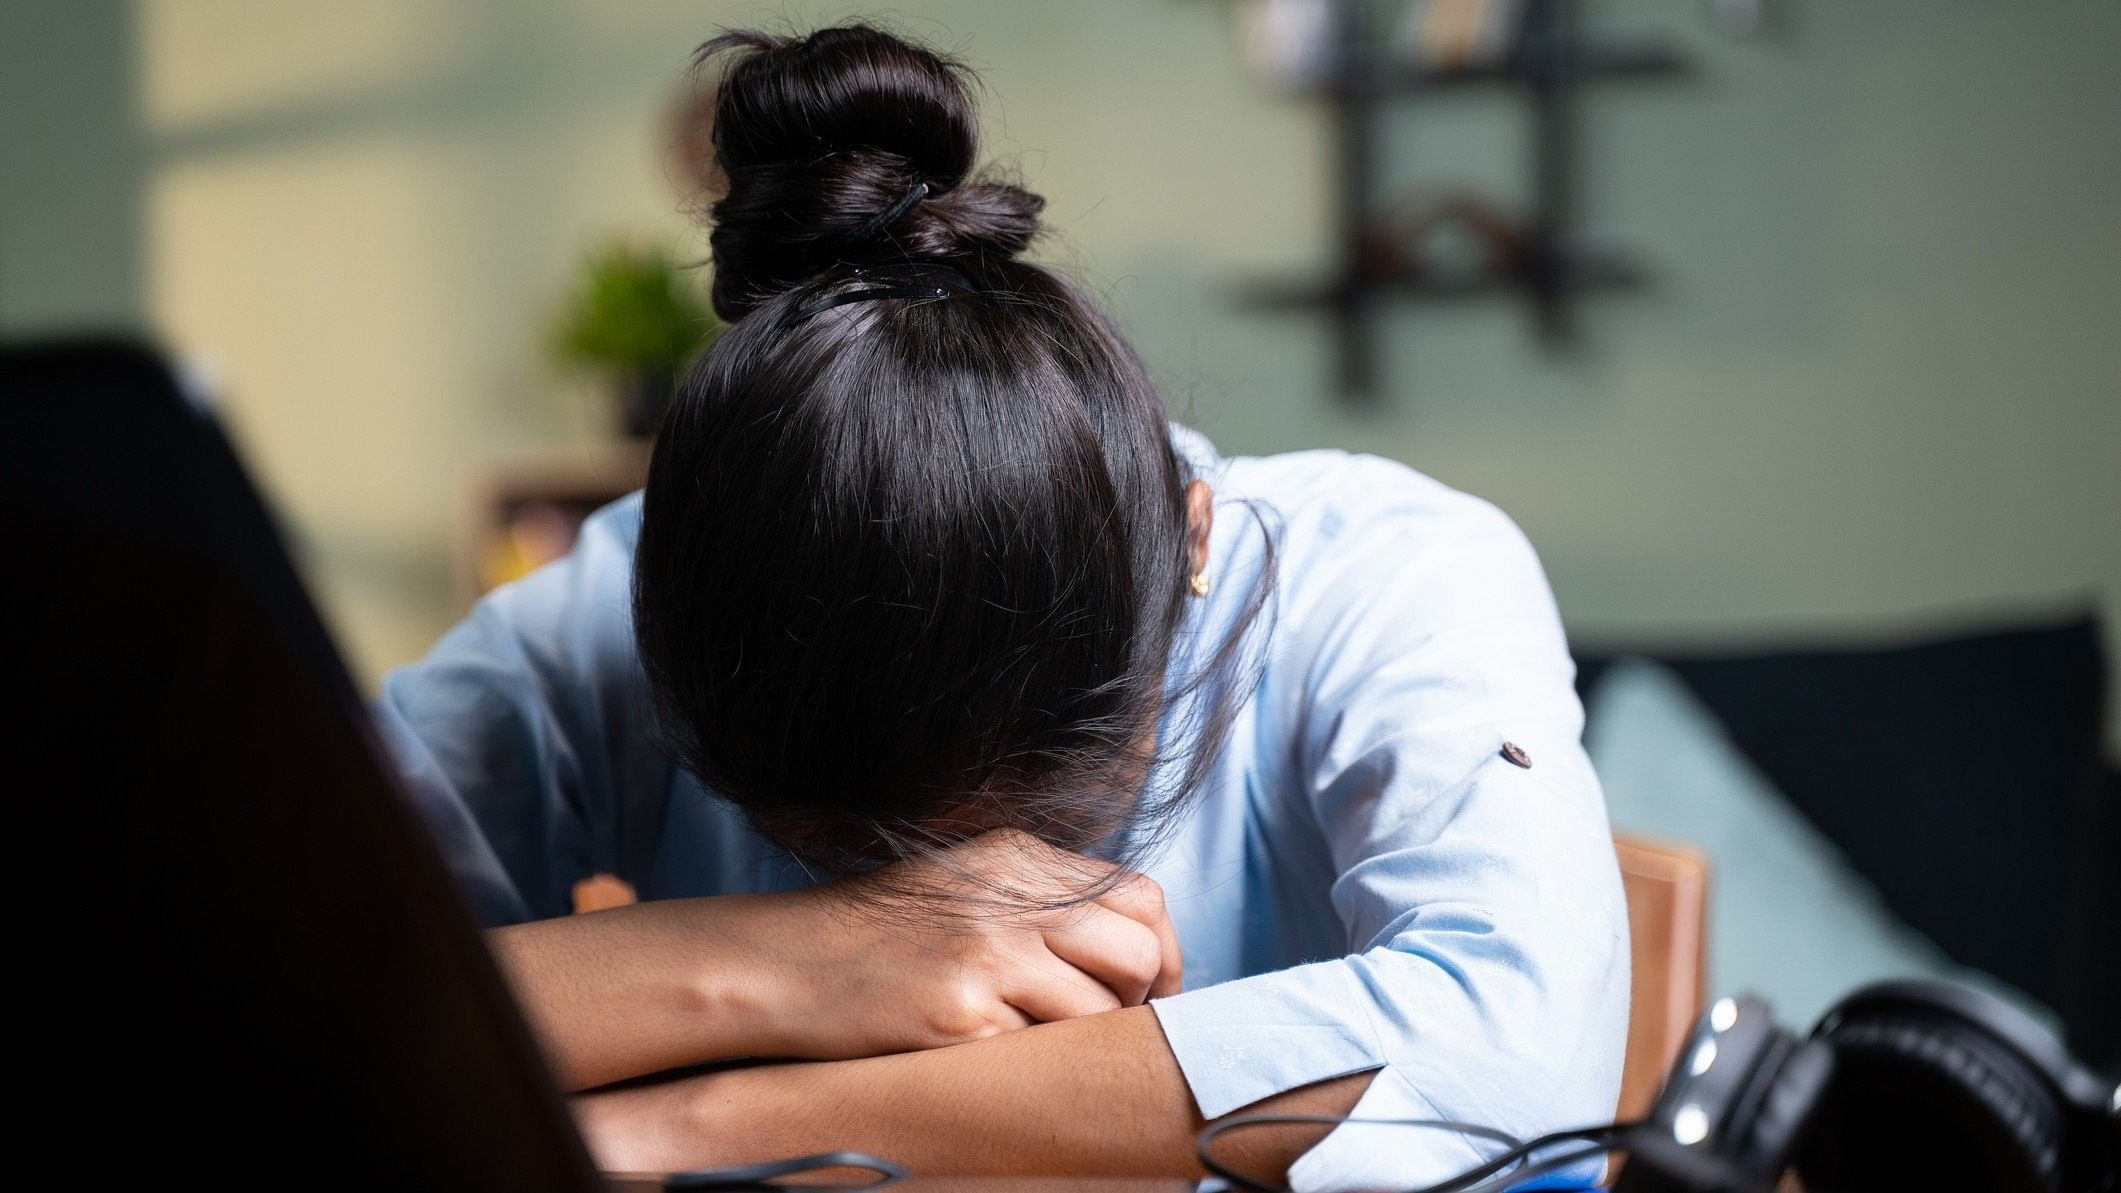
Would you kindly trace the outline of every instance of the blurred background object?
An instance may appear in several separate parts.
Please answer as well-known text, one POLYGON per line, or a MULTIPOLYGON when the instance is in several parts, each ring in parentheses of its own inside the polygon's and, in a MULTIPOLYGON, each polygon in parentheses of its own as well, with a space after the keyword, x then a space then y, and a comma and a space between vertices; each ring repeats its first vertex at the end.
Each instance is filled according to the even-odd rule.
POLYGON ((650 436, 669 403, 678 375, 713 339, 720 326, 695 278, 662 251, 614 242, 584 258, 575 291, 570 297, 552 337, 553 354, 564 364, 586 367, 613 385, 614 430, 623 436, 650 436))
POLYGON ((666 251, 614 240, 590 252, 579 265, 576 284, 551 332, 549 350, 558 365, 589 374, 604 386, 608 443, 592 440, 563 448, 518 450, 498 455, 474 489, 470 510, 469 595, 475 596, 524 575, 570 551, 582 521, 596 509, 640 487, 646 479, 649 440, 672 399, 680 375, 721 330, 696 269, 681 265, 666 251))
POLYGON ((1587 84, 1675 79, 1687 73, 1687 60, 1663 41, 1583 32, 1576 0, 1334 0, 1325 23, 1323 65, 1306 76, 1330 113, 1336 250, 1318 277, 1248 286, 1249 301, 1266 309, 1324 314, 1334 330, 1336 385, 1344 397, 1361 402, 1377 401, 1383 389, 1379 336, 1387 302, 1418 305, 1513 296, 1524 299, 1540 344, 1550 350, 1574 349, 1580 340, 1578 306, 1588 297, 1643 286, 1645 271, 1628 256, 1589 244, 1579 230, 1583 141, 1580 91, 1587 84), (1506 212, 1507 200, 1469 194, 1468 185, 1414 192, 1379 210, 1383 176, 1394 160, 1387 105, 1436 100, 1475 91, 1524 101, 1528 124, 1520 216, 1506 212), (1424 237, 1437 226, 1465 228, 1490 245, 1478 268, 1438 271, 1425 260, 1424 237), (1407 208, 1424 209, 1410 222, 1407 208))
POLYGON ((808 25, 866 12, 962 54, 984 74, 988 153, 1050 199, 1044 255, 1083 277, 1122 321, 1182 417, 1235 453, 1334 445, 1394 457, 1503 506, 1538 544, 1584 668, 1591 737, 1622 828, 1693 841, 1712 854, 1710 988, 1756 984, 1792 1017, 1872 972, 1985 972, 2067 1024, 2088 1056, 2114 1058, 2120 713, 2107 660, 2121 608, 2121 92, 2121 7, 2064 0, 1702 0, 1106 0, 1100 4, 939 0, 772 6, 716 0, 376 0, 358 5, 258 0, 0 0, 0 335, 96 326, 147 329, 216 379, 226 416, 300 539, 320 594, 365 683, 424 650, 481 590, 564 548, 582 512, 637 485, 644 456, 613 411, 614 396, 688 352, 707 247, 692 218, 713 189, 689 55, 718 25, 808 25), (597 329, 572 342, 614 368, 557 360, 554 328, 597 329), (1287 280, 1288 310, 1249 302, 1259 278, 1287 280), (1612 266, 1581 287, 1579 249, 1612 266), (611 244, 656 247, 651 256, 598 257, 611 244), (1367 401, 1345 400, 1359 358, 1367 401))
POLYGON ((1330 77, 1335 68, 1343 37, 1339 24, 1344 15, 1344 5, 1338 0, 1236 0, 1245 61, 1262 80, 1289 89, 1308 88, 1330 77))
POLYGON ((571 551, 582 522, 595 510, 640 488, 646 482, 650 440, 644 435, 630 435, 608 441, 484 453, 485 466, 472 485, 466 518, 468 533, 460 562, 458 595, 462 606, 495 587, 519 578, 571 551))

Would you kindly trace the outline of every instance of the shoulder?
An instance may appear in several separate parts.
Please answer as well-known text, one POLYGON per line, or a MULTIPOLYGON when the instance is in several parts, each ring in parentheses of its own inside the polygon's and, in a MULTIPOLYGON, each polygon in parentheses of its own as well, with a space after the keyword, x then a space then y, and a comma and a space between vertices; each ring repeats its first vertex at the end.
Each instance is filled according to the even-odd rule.
POLYGON ((641 494, 637 491, 597 509, 583 521, 567 554, 518 580, 496 588, 481 604, 511 615, 547 616, 580 614, 585 602, 606 613, 630 591, 631 568, 641 528, 641 494))
POLYGON ((443 662, 468 663, 470 672, 509 671, 534 677, 564 692, 627 683, 637 669, 631 618, 631 574, 640 525, 640 495, 632 494, 600 508, 583 521, 567 554, 489 592, 412 672, 432 671, 443 662))
POLYGON ((1353 598, 1381 583, 1410 584, 1426 572, 1487 564, 1538 573, 1531 547, 1513 520, 1493 503, 1452 487, 1398 462, 1373 455, 1321 449, 1252 457, 1196 457, 1196 472, 1216 490, 1218 544, 1226 549, 1229 571, 1251 571, 1270 552, 1284 598, 1353 598))
POLYGON ((1546 577, 1526 536, 1499 507, 1391 460, 1332 449, 1219 459, 1196 472, 1218 491, 1212 553, 1216 590, 1210 624, 1242 617, 1242 605, 1263 589, 1269 601, 1260 631, 1268 687, 1302 700, 1386 670, 1407 680, 1435 679, 1444 688, 1495 690, 1535 676, 1541 681, 1569 670, 1565 640, 1546 577))
POLYGON ((642 520, 643 494, 638 490, 617 499, 593 512, 583 523, 581 536, 583 542, 596 541, 630 560, 638 542, 642 520))
POLYGON ((1281 512, 1285 519, 1327 534, 1491 531, 1512 523, 1493 503, 1451 487, 1404 464, 1378 456, 1322 448, 1260 457, 1237 457, 1226 460, 1221 495, 1265 502, 1281 512))

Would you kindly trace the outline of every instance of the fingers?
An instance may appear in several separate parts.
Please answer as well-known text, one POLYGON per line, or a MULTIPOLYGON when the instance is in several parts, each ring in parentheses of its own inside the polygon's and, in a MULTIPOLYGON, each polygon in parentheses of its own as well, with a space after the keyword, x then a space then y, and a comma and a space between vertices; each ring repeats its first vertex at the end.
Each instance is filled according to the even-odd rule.
POLYGON ((1148 997, 1155 998, 1176 994, 1182 989, 1183 959, 1179 939, 1170 921, 1162 889, 1155 881, 1144 875, 1135 874, 1104 896, 1097 903, 1151 928, 1156 935, 1159 948, 1159 969, 1148 991, 1148 997))
POLYGON ((1183 960, 1180 942, 1171 921, 1166 916, 1158 918, 1153 927, 1158 936, 1160 961, 1158 974, 1147 993, 1149 998, 1165 997, 1179 993, 1183 985, 1183 960))
MULTIPOLYGON (((1129 874, 1080 912, 1071 912, 1045 925, 1046 946, 1057 956, 1111 989, 1125 1006, 1180 992, 1184 978, 1181 945, 1168 915, 1161 886, 1145 875, 1129 874), (1128 921, 1147 933, 1147 943, 1121 923, 1107 922, 1107 915, 1128 921), (1150 961, 1141 960, 1145 951, 1154 951, 1150 961)), ((977 867, 1035 901, 1049 895, 1061 899, 1112 872, 1112 864, 1060 850, 1021 830, 999 830, 976 839, 969 847, 977 867)), ((1081 993, 1058 978, 1026 989, 1027 996, 1048 1009, 1088 1007, 1081 993)), ((1048 1021, 1054 1016, 1033 1011, 1035 1017, 1048 1021)))
POLYGON ((1010 1005, 1034 1022, 1053 1022, 1118 1009, 1123 1005, 1119 996, 1102 981, 1053 954, 1046 951, 1042 964, 1030 960, 1015 974, 1011 984, 1003 993, 1010 1005))
POLYGON ((1146 1000, 1159 979, 1163 960, 1163 947, 1156 931, 1141 922, 1095 902, 1047 927, 1042 935, 1049 952, 1106 986, 1124 1006, 1138 1006, 1146 1000))
POLYGON ((938 1048, 987 1038, 1031 1025, 1036 1018, 999 997, 990 982, 969 976, 964 979, 941 984, 916 994, 913 1009, 919 1026, 908 1042, 892 1051, 938 1048))
MULTIPOLYGON (((1131 873, 1094 901, 1098 905, 1135 921, 1154 933, 1158 948, 1158 966, 1145 997, 1163 997, 1180 992, 1183 981, 1182 947, 1170 921, 1161 885, 1144 875, 1131 873)), ((1020 832, 1008 838, 1011 848, 1037 859, 1036 863, 1046 874, 1045 881, 1065 886, 1092 883, 1113 869, 1110 863, 1086 858, 1054 848, 1020 832)))
POLYGON ((1042 1021, 1042 1017, 1034 1014, 1023 1008, 1002 1002, 988 1012, 986 1026, 974 1035, 981 1038, 1001 1034, 1029 1026, 1036 1022, 1042 1021))

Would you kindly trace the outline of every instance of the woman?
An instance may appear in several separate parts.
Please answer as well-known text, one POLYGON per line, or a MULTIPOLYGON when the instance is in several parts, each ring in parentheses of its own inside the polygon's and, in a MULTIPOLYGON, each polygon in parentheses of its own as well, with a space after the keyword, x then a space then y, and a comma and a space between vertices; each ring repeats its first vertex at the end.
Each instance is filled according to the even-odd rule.
MULTIPOLYGON (((592 517, 570 557, 490 597, 426 659, 389 677, 380 710, 410 776, 541 1035, 602 1164, 631 1170, 709 1165, 840 1148, 873 1150, 921 1171, 1194 1173, 1193 1132, 1237 1109, 1468 1120, 1522 1136, 1609 1117, 1617 1090, 1627 991, 1623 908, 1597 784, 1580 749, 1570 663, 1536 559, 1501 513, 1392 463, 1328 452, 1227 460, 1167 418, 1141 363, 1075 287, 1018 255, 1038 233, 1039 198, 974 170, 976 119, 961 66, 879 30, 846 26, 799 39, 730 33, 702 50, 724 63, 714 140, 727 191, 713 209, 714 301, 732 326, 694 368, 660 434, 645 492, 592 517), (601 871, 631 882, 643 904, 566 919, 571 884, 601 871), (735 1056, 806 1062, 698 1069, 735 1056)), ((1472 1164, 1487 1146, 1448 1132, 1235 1135, 1232 1158, 1306 1186, 1409 1183, 1472 1164)))

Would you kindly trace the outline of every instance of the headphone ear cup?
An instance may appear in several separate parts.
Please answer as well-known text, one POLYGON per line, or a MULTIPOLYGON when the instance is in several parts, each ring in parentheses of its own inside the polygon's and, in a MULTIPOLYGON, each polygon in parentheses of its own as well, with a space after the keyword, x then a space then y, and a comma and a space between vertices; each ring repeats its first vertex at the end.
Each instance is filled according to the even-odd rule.
POLYGON ((1809 1193, 1960 1188, 2059 1193, 2063 1125, 2060 1110, 2030 1066, 1991 1037, 1961 1021, 1911 1007, 1865 1007, 1834 1016, 1818 1036, 1834 1050, 1834 1076, 1796 1153, 1794 1166, 1809 1193))
POLYGON ((1745 1111, 1746 1128, 1732 1143, 1733 1156, 1742 1171, 1780 1174, 1816 1111, 1835 1071, 1835 1057, 1830 1046, 1816 1039, 1795 1044, 1745 1111))
POLYGON ((1776 1025, 1766 1004, 1754 997, 1720 998, 1697 1023, 1647 1117, 1623 1133, 1621 1147, 1629 1155, 1612 1187, 1614 1193, 1667 1193, 1679 1190, 1768 1190, 1788 1167, 1790 1153, 1829 1078, 1835 1059, 1826 1043, 1796 1038, 1776 1025))

